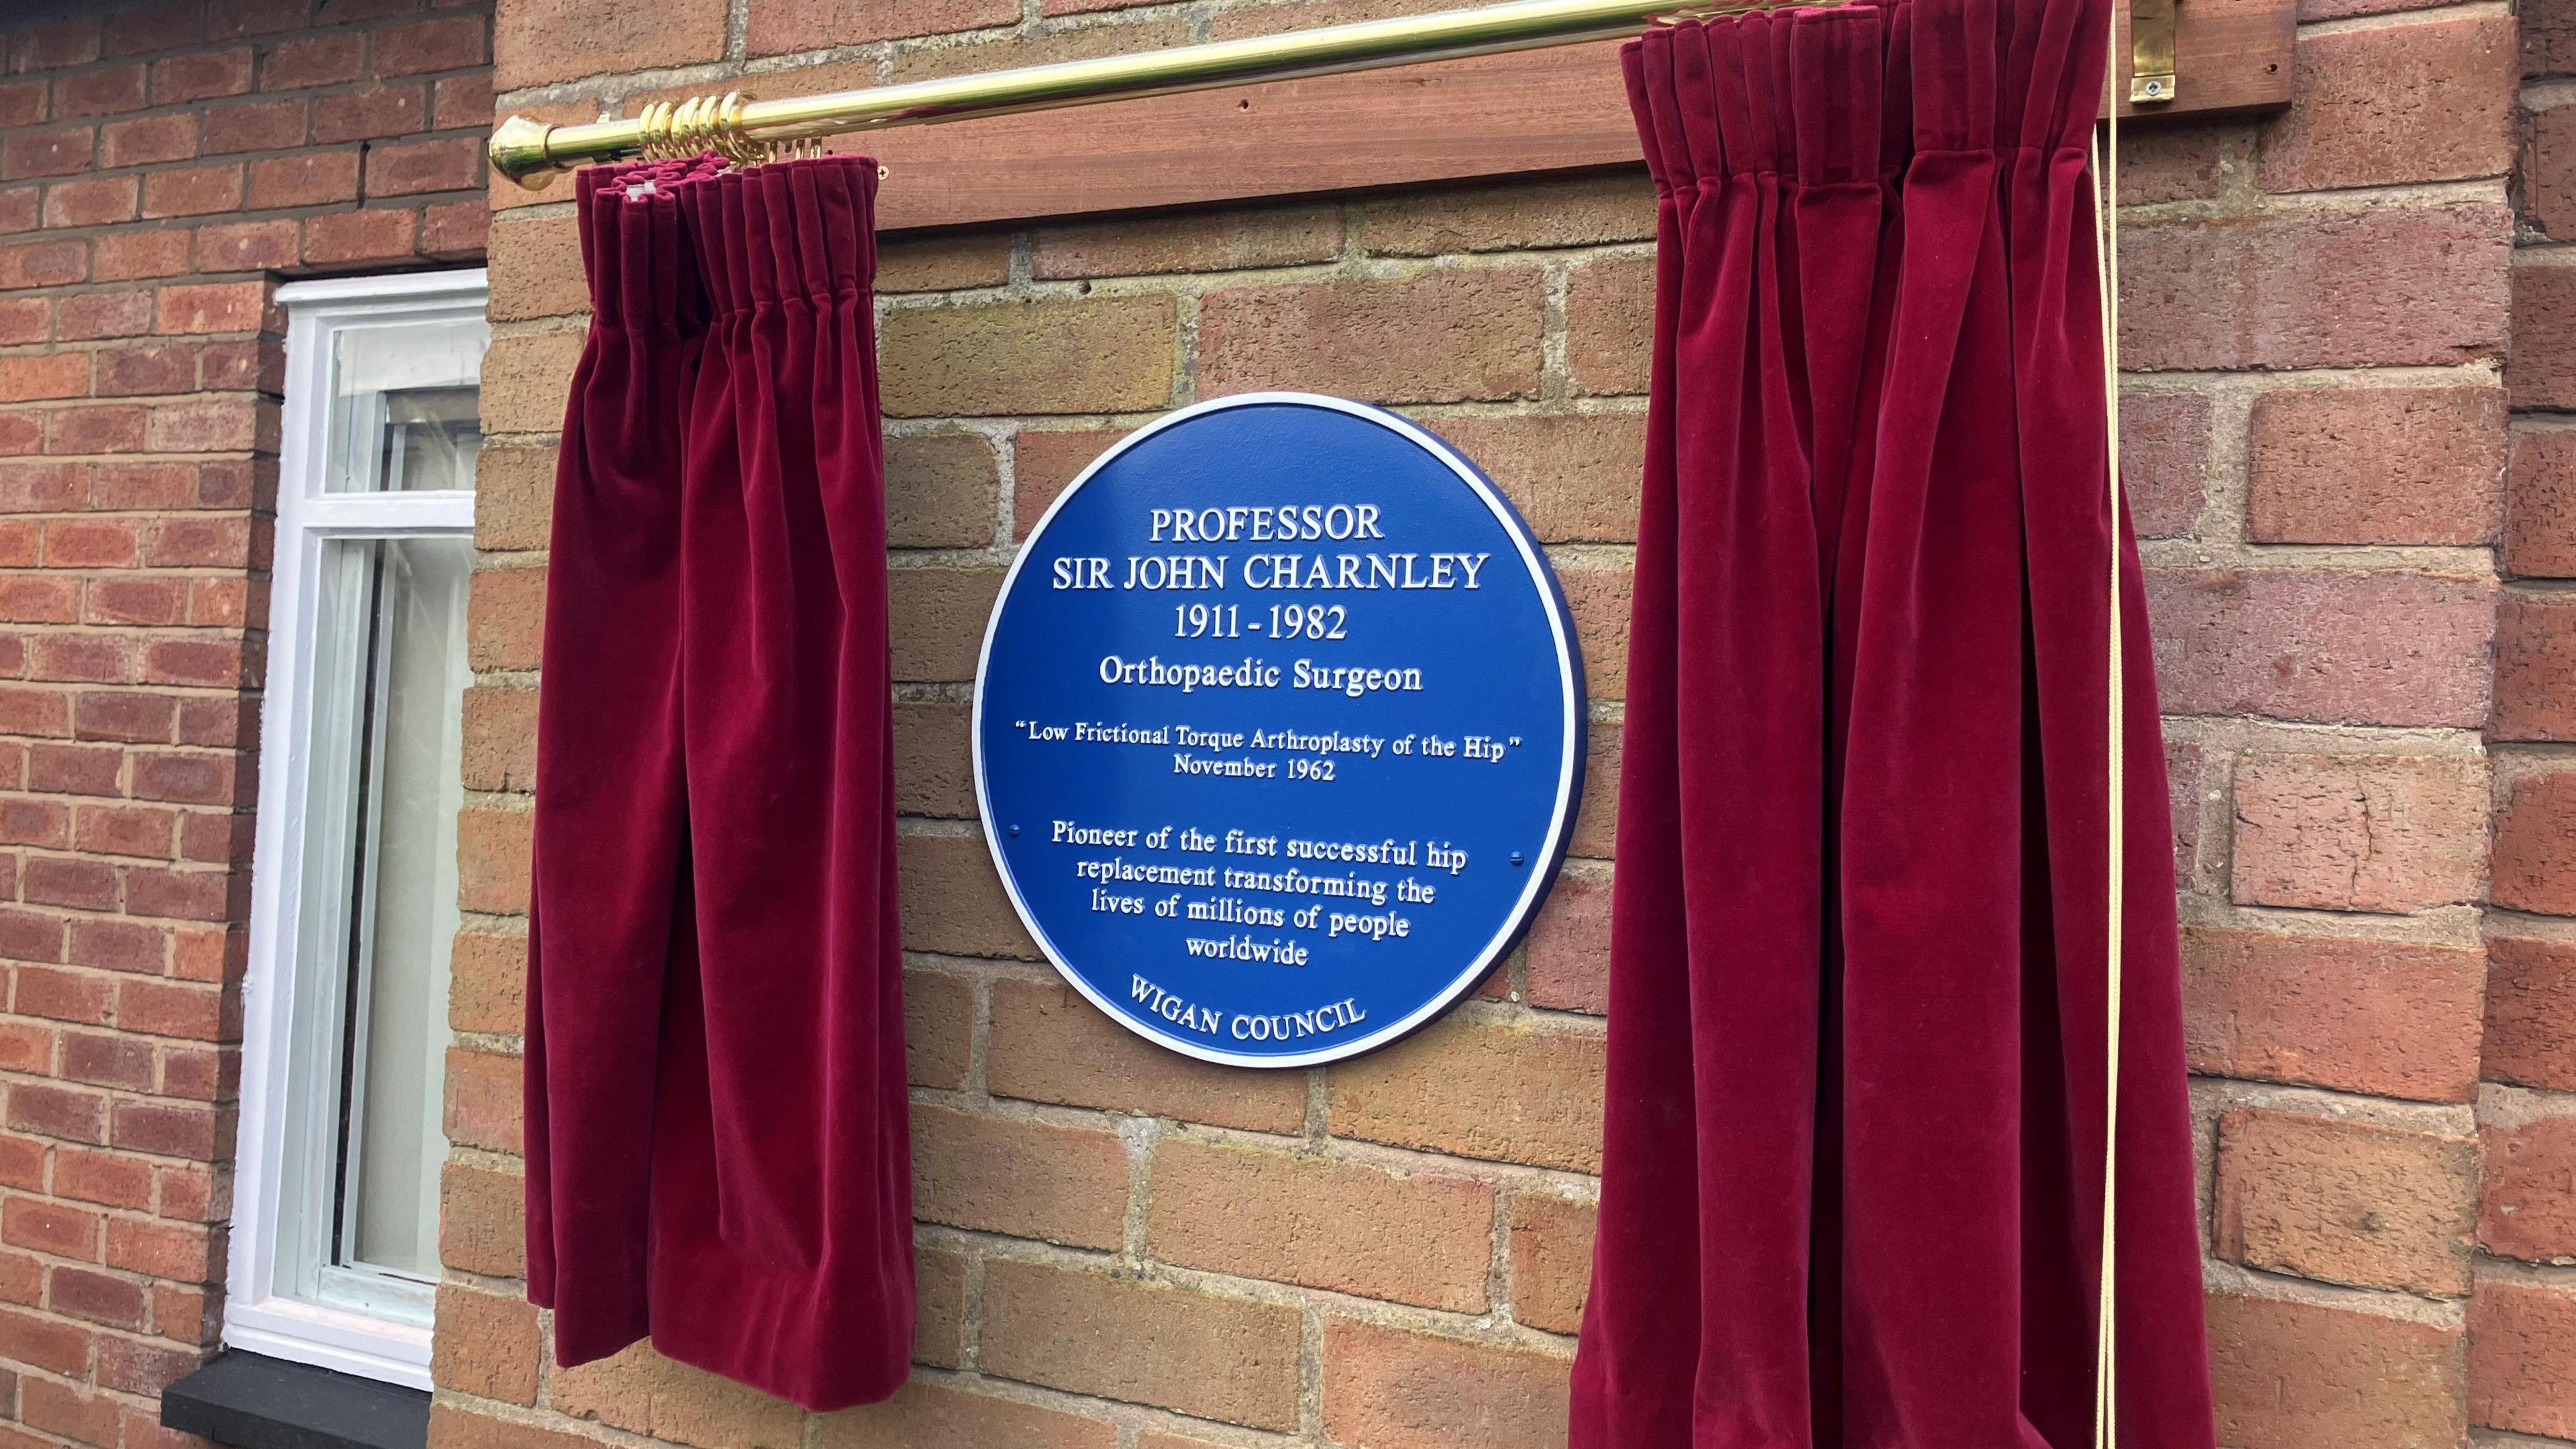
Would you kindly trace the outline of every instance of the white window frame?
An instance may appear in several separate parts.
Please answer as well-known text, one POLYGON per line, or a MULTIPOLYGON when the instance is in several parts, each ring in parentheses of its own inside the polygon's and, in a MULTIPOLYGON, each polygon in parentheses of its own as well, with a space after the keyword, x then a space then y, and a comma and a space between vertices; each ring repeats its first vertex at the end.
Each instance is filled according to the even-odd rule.
POLYGON ((226 1346, 425 1390, 430 1388, 431 1333, 425 1303, 364 1301, 368 1295, 347 1285, 318 1302, 298 1291, 320 1224, 311 1202, 290 1199, 300 1163, 334 1161, 338 1102, 297 1101, 289 1089, 299 1023, 346 1010, 333 971, 298 970, 296 943, 302 911, 307 796, 312 776, 320 570, 324 545, 333 539, 434 536, 472 538, 475 496, 470 492, 326 492, 334 393, 333 338, 343 326, 484 317, 487 286, 484 269, 288 283, 276 291, 289 319, 271 603, 270 659, 262 710, 260 777, 244 1012, 242 1078, 224 1337, 226 1346))

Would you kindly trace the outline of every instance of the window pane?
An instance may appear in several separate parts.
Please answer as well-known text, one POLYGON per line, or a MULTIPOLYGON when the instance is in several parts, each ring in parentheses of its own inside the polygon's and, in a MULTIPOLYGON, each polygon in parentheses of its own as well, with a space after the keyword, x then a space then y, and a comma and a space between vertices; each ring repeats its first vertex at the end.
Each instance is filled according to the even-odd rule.
POLYGON ((477 403, 480 360, 488 338, 488 326, 479 320, 449 319, 344 329, 334 337, 331 454, 323 485, 332 492, 471 491, 479 439, 477 403))
POLYGON ((345 1005, 331 1263, 436 1279, 437 1177, 446 1146, 440 1124, 449 950, 457 926, 456 823, 461 800, 461 700, 470 676, 464 653, 465 603, 473 547, 460 537, 334 540, 323 545, 318 603, 312 822, 307 838, 309 926, 317 970, 337 960, 345 1005))

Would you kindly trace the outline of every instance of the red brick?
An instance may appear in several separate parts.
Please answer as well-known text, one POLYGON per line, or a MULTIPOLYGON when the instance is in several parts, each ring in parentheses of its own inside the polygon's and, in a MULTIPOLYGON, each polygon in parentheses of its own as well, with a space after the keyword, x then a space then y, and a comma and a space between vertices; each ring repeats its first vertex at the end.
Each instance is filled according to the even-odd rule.
POLYGON ((489 128, 495 121, 491 73, 487 68, 459 74, 437 77, 432 86, 432 122, 435 129, 489 128))
MULTIPOLYGON (((11 1128, 44 1136, 97 1144, 106 1141, 106 1101, 97 1093, 21 1083, 9 1088, 7 1122, 11 1128)), ((20 974, 23 995, 25 971, 20 974)))
POLYGON ((248 152, 292 149, 307 144, 309 104, 300 98, 240 101, 210 108, 206 114, 201 133, 201 151, 208 155, 228 155, 248 152))
POLYGON ((481 141, 469 136, 416 141, 379 143, 368 148, 365 166, 365 189, 370 198, 473 189, 483 182, 483 149, 481 141))
POLYGON ((18 37, 17 66, 27 69, 47 69, 85 64, 98 59, 101 53, 101 23, 98 17, 87 15, 59 15, 33 25, 18 37))
POLYGON ((2475 758, 2299 755, 2247 757, 2235 771, 2235 845, 2232 896, 2239 903, 2351 911, 2406 912, 2470 900, 2477 896, 2482 852, 2479 827, 2488 809, 2485 770, 2475 758))
POLYGON ((524 1184, 517 1174, 450 1161, 442 1168, 441 1255, 445 1267, 499 1277, 518 1277, 524 1273, 524 1184))
POLYGON ((2503 563, 2507 573, 2524 577, 2576 578, 2576 429, 2519 432, 2514 439, 2503 534, 2503 563))
POLYGON ((1280 1133, 1297 1131, 1305 1118, 1304 1084, 1295 1073, 1250 1073, 1197 1062, 1152 1046, 1113 1022, 1061 982, 995 981, 987 1067, 990 1090, 999 1096, 1066 1105, 1149 1113, 1185 1121, 1280 1133))
POLYGON ((2137 534, 2147 539, 2189 535, 2204 504, 2210 442, 2210 399, 2198 393, 2125 394, 2120 400, 2123 483, 2137 534))
POLYGON ((102 1217, 97 1212, 32 1197, 12 1196, 0 1210, 0 1241, 60 1256, 84 1260, 96 1260, 102 1239, 102 1217))
POLYGON ((70 351, 0 357, 0 402, 84 396, 89 389, 89 361, 87 353, 70 351))
POLYGON ((261 281, 165 286, 159 294, 157 327, 163 333, 220 333, 258 330, 268 298, 268 285, 261 281))
POLYGON ((466 14, 403 25, 379 27, 368 35, 369 65, 376 76, 388 78, 462 69, 482 65, 488 58, 485 47, 485 18, 479 14, 466 14))
POLYGON ((2501 206, 2463 205, 2442 208, 2296 212, 2255 218, 2199 218, 2123 226, 2122 364, 2136 370, 2460 363, 2495 354, 2505 343, 2510 214, 2501 206))
POLYGON ((1336 1442, 1380 1449, 1557 1449, 1566 1442, 1568 1358, 1402 1330, 1332 1317, 1325 1324, 1323 1359, 1323 1410, 1326 1433, 1336 1442))
POLYGON ((212 272, 269 270, 290 266, 299 258, 298 231, 295 221, 282 219, 202 227, 196 234, 196 264, 199 271, 212 272))
POLYGON ((0 139, 0 180, 67 175, 89 169, 95 149, 95 127, 81 126, 35 132, 22 130, 0 139))
POLYGON ((0 299, 0 345, 16 345, 45 341, 51 336, 54 309, 52 299, 43 296, 0 299))
POLYGON ((1142 1403, 1230 1423, 1283 1431, 1297 1427, 1300 1316, 1293 1306, 1218 1296, 1101 1273, 993 1258, 985 1262, 985 1301, 980 1356, 985 1373, 1078 1393, 1142 1403))
POLYGON ((136 179, 130 176, 89 178, 57 183, 47 188, 44 203, 44 224, 49 227, 69 228, 107 225, 132 220, 136 214, 138 190, 136 179))
POLYGON ((1642 393, 1648 388, 1655 294, 1654 266, 1648 258, 1616 258, 1585 263, 1571 272, 1566 291, 1567 369, 1576 391, 1589 394, 1642 393))
POLYGON ((2537 1088, 2576 1092, 2576 942, 2510 935, 2489 937, 2483 1070, 2487 1077, 2537 1088))
POLYGON ((86 1369, 91 1333, 71 1323, 0 1309, 0 1355, 12 1361, 62 1374, 77 1374, 86 1369))
POLYGON ((444 1116, 446 1135, 454 1142, 515 1154, 523 1151, 520 1121, 522 1074, 519 1058, 452 1047, 446 1054, 444 1116))
POLYGON ((2303 34, 2294 48, 2293 103, 2265 126, 2258 177, 2267 191, 2297 191, 2499 175, 2509 169, 2518 65, 2515 28, 2509 15, 2481 16, 2303 34))
POLYGON ((2468 1308, 2468 1407, 2470 1422, 2486 1427, 2555 1438, 2576 1438, 2576 1312, 2576 1297, 2560 1286, 2516 1283, 2489 1279, 2479 1284, 2468 1308))
POLYGON ((54 84, 54 117, 63 119, 111 114, 143 109, 146 105, 146 69, 138 63, 75 71, 58 77, 54 84))
POLYGON ((2493 542, 2501 523, 2505 446, 2503 393, 2492 387, 2404 389, 2285 389, 2264 393, 2256 400, 2252 417, 2249 537, 2262 542, 2319 543, 2474 544, 2493 542))
POLYGON ((408 208, 383 207, 319 214, 305 219, 302 259, 317 266, 406 258, 413 255, 417 213, 408 208))
POLYGON ((100 236, 95 243, 95 280, 106 282, 175 275, 187 271, 191 235, 180 227, 100 236))
POLYGON ((44 1379, 30 1376, 21 1382, 20 1418, 31 1427, 97 1446, 115 1446, 122 1442, 121 1418, 115 1401, 107 1396, 90 1394, 44 1379))
POLYGON ((997 1232, 1084 1247, 1115 1249, 1122 1241, 1129 1167, 1124 1146, 1114 1133, 923 1106, 914 1110, 912 1127, 916 1213, 925 1220, 978 1231, 997 1232))
POLYGON ((143 214, 149 218, 199 215, 240 209, 243 196, 243 175, 240 166, 227 164, 148 174, 143 190, 143 214))
POLYGON ((58 1266, 49 1274, 48 1303, 55 1311, 116 1327, 139 1330, 144 1324, 146 1297, 143 1286, 129 1279, 85 1269, 58 1266))
POLYGON ((2469 1139, 2258 1108, 2227 1113, 2220 1121, 2214 1235, 2217 1255, 2255 1268, 2338 1283, 2397 1288, 2425 1294, 2462 1295, 2468 1291, 2478 1173, 2476 1144, 2469 1139))
POLYGON ((542 1350, 537 1309, 519 1297, 481 1292, 460 1284, 440 1285, 435 1313, 448 1330, 434 1335, 433 1373, 438 1384, 489 1399, 531 1406, 535 1400, 542 1350))
MULTIPOLYGON (((126 396, 179 393, 194 388, 197 374, 197 351, 185 344, 151 343, 99 351, 95 387, 100 396, 126 396)), ((145 293, 126 294, 149 301, 145 293)))
POLYGON ((2481 579, 2277 569, 2201 572, 2156 569, 2146 579, 2163 707, 2178 714, 2249 714, 2304 722, 2481 727, 2488 716, 2489 690, 2483 659, 2492 619, 2493 585, 2481 579))
POLYGON ((359 153, 353 149, 316 150, 250 162, 247 195, 247 207, 257 210, 355 201, 359 191, 359 153))
POLYGON ((1160 408, 1168 405, 1176 369, 1176 312, 1170 297, 1138 295, 1050 299, 952 307, 905 307, 889 312, 880 329, 885 413, 894 417, 1124 412, 1160 408))
MULTIPOLYGON (((819 1449, 1114 1449, 1119 1433, 1113 1424, 1056 1409, 938 1386, 917 1377, 886 1402, 818 1418, 819 1449)), ((526 1449, 555 1449, 531 1444, 526 1449)))
POLYGON ((2492 734, 2495 739, 2538 741, 2576 741, 2576 596, 2508 590, 2500 600, 2495 643, 2496 697, 2492 734))
POLYGON ((444 260, 479 259, 486 250, 491 211, 482 199, 464 201, 422 208, 418 246, 423 255, 444 260))
POLYGON ((2473 1095, 2480 1059, 2480 953, 2470 949, 2195 927, 2184 936, 2185 1038, 2193 1070, 2247 1079, 2293 1082, 2426 1100, 2465 1101, 2473 1095))
POLYGON ((103 33, 104 53, 111 56, 145 54, 201 43, 207 36, 203 7, 190 0, 165 0, 161 3, 120 9, 103 33))
POLYGON ((203 1281, 213 1276, 221 1260, 223 1229, 206 1225, 147 1222, 113 1216, 106 1224, 105 1263, 111 1268, 179 1281, 203 1281))
POLYGON ((143 1103, 118 1102, 111 1107, 111 1138, 116 1147, 161 1155, 205 1160, 229 1145, 219 1140, 217 1117, 211 1108, 143 1103))
POLYGON ((411 134, 426 129, 427 89, 420 83, 371 86, 321 97, 313 105, 313 140, 325 145, 411 134))
POLYGON ((2491 899, 2497 905, 2545 914, 2576 915, 2576 770, 2556 770, 2529 775, 2513 782, 2505 808, 2497 817, 2493 849, 2491 899))
POLYGON ((54 857, 33 857, 27 861, 21 883, 22 896, 28 903, 106 911, 115 909, 117 899, 117 877, 115 867, 104 861, 54 857))
POLYGON ((58 1195, 78 1200, 129 1208, 147 1208, 151 1202, 154 1176, 149 1163, 111 1153, 65 1148, 56 1151, 54 1189, 58 1195))
POLYGON ((140 335, 151 328, 152 297, 134 289, 63 297, 59 308, 58 335, 67 341, 140 335))
POLYGON ((1329 1124, 1333 1134, 1431 1151, 1581 1171, 1598 1170, 1602 1105, 1602 1039, 1596 1035, 1497 1025, 1453 1016, 1388 1049, 1333 1066, 1327 1077, 1329 1124))
POLYGON ((274 410, 264 410, 259 399, 248 396, 214 396, 172 403, 153 408, 146 430, 147 445, 156 452, 208 452, 246 450, 259 445, 264 429, 273 436, 275 425, 274 410))
POLYGON ((1021 14, 1012 0, 829 0, 825 3, 782 3, 778 0, 762 0, 751 9, 747 38, 749 54, 766 55, 851 44, 863 41, 928 35, 1015 24, 1021 14))
POLYGON ((1108 448, 1133 430, 1123 429, 1061 431, 1021 429, 1014 438, 1014 538, 1023 540, 1066 486, 1108 448))
MULTIPOLYGON (((158 1396, 169 1384, 203 1366, 205 1355, 193 1347, 148 1344, 125 1338, 107 1337, 100 1342, 98 1387, 146 1396, 158 1396)), ((138 1446, 152 1441, 139 1436, 135 1421, 129 1418, 126 1443, 138 1446)), ((176 1432, 159 1429, 156 1413, 149 1417, 147 1431, 166 1435, 176 1432)))
POLYGON ((727 11, 725 0, 674 0, 650 6, 599 7, 584 0, 528 0, 498 13, 494 40, 495 86, 509 90, 608 72, 629 72, 715 60, 725 52, 727 11))
POLYGON ((2333 1449, 2337 1446, 2457 1445, 2466 1441, 2463 1334, 2461 1330, 2355 1310, 2213 1292, 2208 1299, 2208 1331, 2219 1443, 2244 1449, 2333 1449))
POLYGON ((252 51, 245 46, 225 50, 159 59, 153 63, 152 88, 156 104, 167 105, 245 93, 252 87, 252 51))
POLYGON ((76 239, 33 243, 0 249, 0 290, 56 286, 83 280, 88 276, 88 253, 86 244, 76 239))
POLYGON ((356 80, 361 76, 366 37, 361 31, 345 31, 322 34, 280 43, 267 52, 259 77, 262 90, 282 91, 338 84, 356 80))
POLYGON ((1606 1012, 1608 970, 1611 885, 1607 878, 1571 870, 1560 874, 1525 939, 1525 969, 1528 997, 1532 1005, 1599 1015, 1606 1012))
POLYGON ((2478 1221, 2478 1240, 2490 1253, 2539 1262, 2565 1262, 2576 1258, 2576 1195, 2569 1192, 2569 1183, 2576 1180, 2576 1116, 2535 1114, 2502 1114, 2482 1126, 2485 1174, 2478 1221))
POLYGON ((110 168, 152 164, 190 158, 198 153, 198 117, 189 113, 172 113, 109 123, 99 130, 98 155, 99 165, 110 168))
POLYGON ((1213 291, 1201 300, 1199 384, 1203 397, 1262 388, 1326 388, 1384 403, 1439 402, 1535 396, 1538 388, 1545 305, 1543 279, 1534 269, 1441 269, 1404 281, 1341 281, 1213 291))
POLYGON ((49 106, 49 86, 42 76, 0 83, 0 128, 12 129, 34 124, 46 119, 49 106))
POLYGON ((1185 1266, 1464 1313, 1485 1309, 1495 1203, 1490 1185, 1425 1172, 1407 1173, 1241 1146, 1168 1137, 1155 1149, 1145 1251, 1155 1259, 1185 1266))
POLYGON ((985 626, 1002 579, 999 570, 960 568, 900 568, 889 573, 889 599, 894 635, 890 661, 897 680, 966 680, 973 676, 985 626))

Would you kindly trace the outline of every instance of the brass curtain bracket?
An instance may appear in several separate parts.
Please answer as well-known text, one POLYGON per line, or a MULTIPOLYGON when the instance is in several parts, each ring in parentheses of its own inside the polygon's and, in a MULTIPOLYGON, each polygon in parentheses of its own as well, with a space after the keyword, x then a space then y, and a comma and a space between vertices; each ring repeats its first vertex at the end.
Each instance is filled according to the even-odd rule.
POLYGON ((2176 0, 2130 0, 2131 71, 2128 98, 2132 104, 2161 104, 2175 101, 2178 91, 2176 68, 2176 0))

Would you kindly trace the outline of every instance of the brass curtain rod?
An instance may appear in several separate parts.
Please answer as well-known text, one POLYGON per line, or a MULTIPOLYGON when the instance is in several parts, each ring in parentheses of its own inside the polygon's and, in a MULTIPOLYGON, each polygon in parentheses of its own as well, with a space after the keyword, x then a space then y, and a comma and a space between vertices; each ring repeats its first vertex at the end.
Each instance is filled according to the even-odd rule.
POLYGON ((734 94, 654 107, 638 119, 552 126, 514 115, 496 127, 488 147, 495 169, 533 190, 576 165, 639 155, 656 145, 694 151, 704 145, 744 160, 772 154, 775 147, 854 131, 1006 114, 1591 41, 1630 35, 1648 21, 1782 7, 1833 4, 1841 0, 1727 0, 1708 5, 1681 0, 1513 0, 1500 4, 763 102, 734 94))

